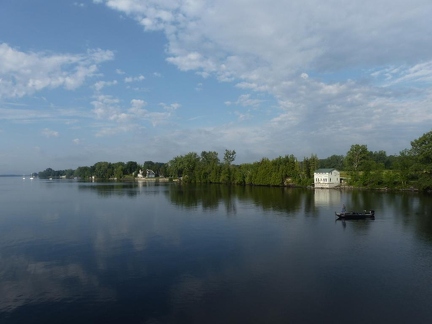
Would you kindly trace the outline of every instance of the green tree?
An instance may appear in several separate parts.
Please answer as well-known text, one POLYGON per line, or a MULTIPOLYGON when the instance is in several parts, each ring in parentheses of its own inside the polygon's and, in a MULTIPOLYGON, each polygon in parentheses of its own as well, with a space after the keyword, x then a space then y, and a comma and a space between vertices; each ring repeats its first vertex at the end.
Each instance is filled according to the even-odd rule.
POLYGON ((216 165, 220 163, 218 155, 218 153, 214 151, 202 151, 200 156, 200 160, 203 164, 210 165, 216 165))
POLYGON ((309 185, 312 181, 313 183, 313 177, 314 173, 319 167, 319 160, 317 156, 313 154, 308 158, 304 157, 302 164, 301 163, 302 169, 302 184, 305 185, 309 185))
POLYGON ((229 184, 234 182, 234 173, 231 165, 232 163, 235 159, 236 155, 236 151, 234 150, 230 150, 226 149, 224 155, 224 159, 223 157, 224 163, 222 167, 221 166, 220 177, 220 182, 223 183, 229 184))
POLYGON ((413 157, 414 163, 413 167, 415 171, 417 171, 419 179, 419 189, 424 190, 432 190, 432 131, 424 134, 417 139, 411 142, 411 148, 410 152, 413 157))
POLYGON ((156 166, 154 162, 152 161, 145 161, 143 165, 143 169, 144 173, 147 169, 154 171, 155 171, 155 166, 156 166))
POLYGON ((137 171, 138 169, 138 163, 134 161, 128 161, 125 166, 124 169, 124 174, 129 175, 130 175, 137 171))
POLYGON ((160 176, 164 177, 168 175, 167 166, 167 164, 163 163, 159 169, 159 176, 160 176))
POLYGON ((375 168, 376 169, 381 169, 379 170, 386 169, 390 169, 391 165, 391 158, 387 156, 386 152, 382 150, 378 151, 372 152, 369 152, 370 156, 370 159, 376 163, 375 168))
POLYGON ((94 165, 95 173, 96 174, 94 174, 97 179, 101 179, 106 180, 113 176, 114 174, 112 166, 112 164, 108 162, 98 162, 94 165))
POLYGON ((199 170, 199 166, 200 158, 196 152, 191 152, 183 156, 177 156, 168 162, 168 170, 170 174, 174 177, 182 177, 184 182, 196 182, 198 177, 197 178, 197 174, 199 170))
POLYGON ((356 144, 351 146, 350 150, 348 151, 345 159, 345 163, 347 170, 354 171, 360 171, 369 159, 369 153, 366 145, 362 145, 356 144))
POLYGON ((114 173, 113 175, 117 180, 121 180, 122 179, 124 175, 124 171, 126 166, 125 163, 121 162, 117 162, 112 165, 113 173, 114 173))
POLYGON ((175 178, 180 177, 183 175, 183 166, 182 159, 183 161, 183 156, 176 156, 167 163, 168 166, 167 167, 169 175, 175 178))
POLYGON ((253 182, 254 185, 261 185, 265 186, 267 185, 271 185, 271 181, 273 173, 273 168, 272 161, 271 161, 267 158, 262 158, 260 162, 256 163, 256 172, 254 173, 253 182))
POLYGON ((73 178, 74 174, 74 170, 72 169, 66 169, 68 170, 64 170, 64 175, 67 176, 65 177, 69 179, 73 178))
POLYGON ((236 156, 236 151, 234 150, 230 150, 226 149, 224 155, 224 163, 230 165, 235 160, 236 156))
POLYGON ((52 168, 48 168, 43 171, 39 172, 38 173, 38 177, 41 179, 47 179, 51 177, 55 177, 56 175, 56 170, 55 172, 52 168))
POLYGON ((393 163, 393 170, 397 175, 397 179, 400 184, 404 187, 408 184, 408 182, 412 176, 412 167, 414 163, 412 155, 410 150, 408 149, 404 149, 404 150, 400 152, 398 156, 395 159, 393 163))
POLYGON ((325 159, 321 159, 320 162, 320 167, 323 168, 334 168, 340 171, 340 170, 344 170, 344 156, 342 155, 333 155, 325 159))
POLYGON ((222 166, 220 177, 220 182, 226 184, 230 184, 232 181, 232 174, 230 165, 225 164, 225 165, 222 166))
POLYGON ((196 170, 199 163, 200 159, 197 153, 193 152, 190 152, 183 157, 183 177, 187 176, 187 179, 184 179, 190 182, 195 182, 196 180, 196 170))
POLYGON ((218 153, 214 151, 202 151, 200 157, 198 169, 198 181, 205 183, 213 183, 220 182, 220 176, 218 171, 219 169, 220 162, 218 157, 218 153))
POLYGON ((82 166, 77 168, 74 173, 75 176, 80 178, 84 180, 85 180, 89 179, 92 175, 90 167, 86 166, 82 166))

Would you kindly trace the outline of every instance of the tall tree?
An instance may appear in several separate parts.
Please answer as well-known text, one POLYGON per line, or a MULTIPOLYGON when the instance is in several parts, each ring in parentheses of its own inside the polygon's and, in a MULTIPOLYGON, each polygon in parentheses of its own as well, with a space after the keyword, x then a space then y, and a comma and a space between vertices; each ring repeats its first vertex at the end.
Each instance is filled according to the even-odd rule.
POLYGON ((420 189, 425 190, 432 190, 432 131, 424 134, 419 138, 411 142, 411 153, 414 158, 415 163, 414 168, 418 173, 419 177, 419 185, 420 189))
POLYGON ((117 164, 114 168, 114 176, 117 180, 121 180, 123 178, 124 172, 123 166, 119 164, 117 164))
POLYGON ((230 150, 226 149, 224 155, 224 160, 225 164, 229 165, 233 162, 234 162, 236 155, 236 151, 234 150, 230 150))
POLYGON ((198 181, 205 183, 213 183, 220 182, 219 170, 220 166, 220 162, 218 157, 218 153, 214 151, 202 151, 200 157, 198 169, 198 181))
POLYGON ((145 161, 143 165, 143 169, 144 173, 147 169, 154 171, 155 171, 155 163, 152 161, 145 161))
POLYGON ((167 163, 167 166, 169 174, 174 177, 181 177, 183 173, 183 164, 182 162, 183 156, 176 156, 167 163))
POLYGON ((202 151, 201 154, 201 162, 206 165, 214 165, 219 164, 220 161, 219 160, 218 153, 214 151, 202 151))
POLYGON ((138 170, 138 166, 137 162, 133 161, 128 161, 125 166, 124 171, 125 174, 130 175, 134 173, 134 172, 138 170))
POLYGON ((345 161, 347 169, 353 171, 360 171, 369 159, 369 153, 367 147, 367 145, 363 145, 355 144, 356 145, 352 145, 346 156, 345 161))
POLYGON ((108 162, 98 162, 94 165, 95 171, 95 175, 97 179, 108 179, 113 176, 114 173, 112 168, 112 164, 108 162))
POLYGON ((75 171, 74 175, 82 179, 89 179, 92 175, 92 173, 90 167, 86 166, 82 166, 84 167, 78 167, 75 171))
POLYGON ((394 164, 396 169, 399 173, 400 179, 399 179, 402 186, 406 186, 407 183, 410 178, 411 174, 411 170, 414 163, 413 162, 413 157, 410 150, 406 149, 402 151, 401 151, 394 164))

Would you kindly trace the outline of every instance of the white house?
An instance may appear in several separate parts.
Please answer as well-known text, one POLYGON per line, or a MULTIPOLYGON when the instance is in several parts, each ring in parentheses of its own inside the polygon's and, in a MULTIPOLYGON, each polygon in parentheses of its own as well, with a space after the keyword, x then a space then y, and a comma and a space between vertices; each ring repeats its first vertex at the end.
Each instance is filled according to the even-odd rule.
POLYGON ((317 169, 314 173, 314 187, 317 188, 332 188, 340 185, 340 172, 335 169, 331 168, 327 168, 329 169, 317 169))

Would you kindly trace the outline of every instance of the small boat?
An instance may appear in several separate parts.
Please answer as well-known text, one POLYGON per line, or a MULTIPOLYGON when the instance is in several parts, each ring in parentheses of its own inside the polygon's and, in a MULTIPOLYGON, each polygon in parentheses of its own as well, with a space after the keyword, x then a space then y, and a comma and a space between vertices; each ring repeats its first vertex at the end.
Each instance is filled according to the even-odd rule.
POLYGON ((352 212, 354 211, 348 212, 339 212, 341 213, 335 212, 336 217, 339 219, 362 219, 369 218, 374 219, 375 217, 375 211, 373 210, 366 211, 366 210, 362 212, 352 212))

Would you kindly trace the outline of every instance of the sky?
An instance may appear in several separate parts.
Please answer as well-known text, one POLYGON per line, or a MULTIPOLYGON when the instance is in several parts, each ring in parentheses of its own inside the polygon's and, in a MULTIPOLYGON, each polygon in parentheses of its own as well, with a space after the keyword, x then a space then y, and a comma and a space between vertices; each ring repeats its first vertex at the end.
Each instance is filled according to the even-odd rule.
POLYGON ((429 0, 366 0, 358 1, 336 0, 90 0, 0 0, 0 174, 25 174, 51 169, 60 170, 93 165, 98 162, 167 162, 176 156, 192 152, 217 151, 221 160, 226 149, 237 151, 235 163, 251 163, 266 157, 271 159, 292 154, 300 160, 315 154, 320 158, 346 154, 353 144, 367 145, 370 151, 384 150, 389 156, 411 147, 411 141, 432 130, 432 4, 429 0))

